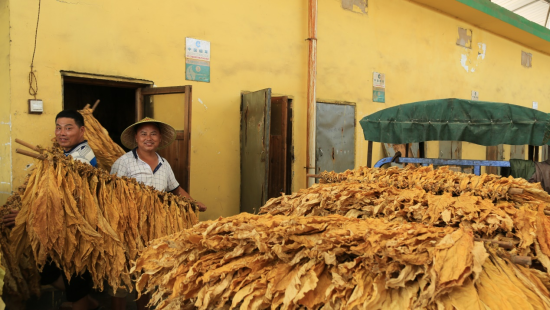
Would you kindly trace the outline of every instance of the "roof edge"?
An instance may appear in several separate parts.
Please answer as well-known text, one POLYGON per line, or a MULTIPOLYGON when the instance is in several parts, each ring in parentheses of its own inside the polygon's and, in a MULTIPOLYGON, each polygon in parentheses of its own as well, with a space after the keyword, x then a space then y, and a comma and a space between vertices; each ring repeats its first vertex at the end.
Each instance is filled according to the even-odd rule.
POLYGON ((431 8, 457 18, 478 27, 524 45, 528 47, 550 55, 550 30, 536 23, 530 21, 488 0, 408 0, 431 8))

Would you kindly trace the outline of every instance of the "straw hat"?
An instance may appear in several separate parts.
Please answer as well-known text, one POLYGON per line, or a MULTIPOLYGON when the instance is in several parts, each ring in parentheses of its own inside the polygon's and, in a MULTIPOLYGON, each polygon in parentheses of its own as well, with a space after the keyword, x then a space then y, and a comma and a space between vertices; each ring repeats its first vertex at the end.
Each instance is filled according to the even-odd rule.
POLYGON ((158 148, 158 150, 162 149, 166 147, 172 143, 176 138, 176 130, 171 126, 163 122, 147 117, 131 125, 125 129, 121 135, 121 141, 124 146, 129 149, 133 149, 137 147, 137 144, 135 140, 135 134, 134 127, 141 124, 146 123, 155 123, 159 126, 161 133, 162 138, 158 148))

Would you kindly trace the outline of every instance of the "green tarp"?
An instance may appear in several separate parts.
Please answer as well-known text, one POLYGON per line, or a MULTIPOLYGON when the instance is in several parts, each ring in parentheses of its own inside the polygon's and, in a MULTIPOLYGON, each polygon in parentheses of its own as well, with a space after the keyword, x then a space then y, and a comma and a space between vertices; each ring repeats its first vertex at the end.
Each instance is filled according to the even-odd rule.
POLYGON ((428 141, 465 141, 486 146, 492 146, 501 144, 518 145, 541 145, 548 144, 550 136, 550 118, 549 114, 525 107, 510 104, 456 99, 439 99, 405 104, 385 109, 364 117, 360 122, 363 129, 365 139, 369 141, 398 144, 428 141))
POLYGON ((535 165, 534 161, 530 160, 514 159, 510 159, 510 174, 515 178, 523 178, 527 180, 529 180, 533 175, 536 171, 535 165))

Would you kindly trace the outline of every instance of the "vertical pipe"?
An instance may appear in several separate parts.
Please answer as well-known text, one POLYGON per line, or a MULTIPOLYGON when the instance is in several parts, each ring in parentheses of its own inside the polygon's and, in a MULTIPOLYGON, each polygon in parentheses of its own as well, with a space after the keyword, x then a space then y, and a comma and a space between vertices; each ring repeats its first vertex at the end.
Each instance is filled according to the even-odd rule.
MULTIPOLYGON (((307 167, 306 174, 315 174, 315 149, 316 109, 316 73, 317 51, 317 4, 318 4, 317 0, 308 0, 308 35, 309 49, 308 72, 307 108, 307 148, 306 152, 307 162, 307 167)), ((308 187, 314 184, 315 179, 306 177, 306 184, 308 187)))

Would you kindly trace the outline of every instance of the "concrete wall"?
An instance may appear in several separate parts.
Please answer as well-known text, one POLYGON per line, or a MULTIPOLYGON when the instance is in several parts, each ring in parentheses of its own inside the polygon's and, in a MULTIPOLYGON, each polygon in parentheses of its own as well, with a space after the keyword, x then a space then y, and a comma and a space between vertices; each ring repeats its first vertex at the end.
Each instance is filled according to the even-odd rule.
MULTIPOLYGON (((305 186, 307 47, 307 2, 294 0, 264 1, 247 0, 214 2, 197 0, 181 1, 172 0, 149 2, 121 1, 43 1, 35 64, 39 87, 38 97, 45 101, 45 114, 32 116, 27 113, 28 85, 27 78, 33 45, 37 3, 30 0, 11 1, 11 98, 1 91, 2 102, 11 102, 11 107, 1 106, 11 113, 12 137, 47 146, 53 136, 54 116, 62 107, 62 70, 153 80, 157 86, 193 85, 193 117, 191 194, 210 208, 201 219, 232 215, 239 212, 239 165, 240 95, 242 91, 252 91, 270 87, 274 94, 293 96, 295 157, 293 191, 305 186), (185 81, 185 37, 209 40, 212 48, 211 83, 185 81)), ((550 75, 550 57, 423 6, 403 0, 371 0, 365 12, 357 5, 350 10, 343 8, 341 0, 319 0, 318 73, 318 101, 346 101, 357 103, 357 121, 366 115, 391 106, 422 100, 453 97, 469 98, 472 90, 478 91, 481 100, 505 102, 528 106, 538 100, 540 110, 550 112, 550 90, 547 86, 550 75), (386 103, 372 103, 372 71, 386 73, 386 103), (458 27, 473 29, 473 49, 457 46, 458 27), (521 50, 533 53, 533 68, 521 67, 521 50)), ((13 153, 2 145, 0 149, 1 165, 5 167, 5 158, 13 157, 13 184, 20 185, 33 160, 13 153)), ((367 145, 357 123, 356 166, 366 165, 367 145)), ((464 145, 463 158, 485 158, 485 147, 464 145)), ((5 44, 5 20, 0 18, 0 44, 5 44)), ((437 141, 428 144, 428 157, 437 154, 437 141)), ((375 162, 381 155, 380 146, 375 144, 375 162)), ((0 70, 0 81, 5 81, 4 71, 0 70)), ((9 181, 2 169, 0 176, 9 181)))

